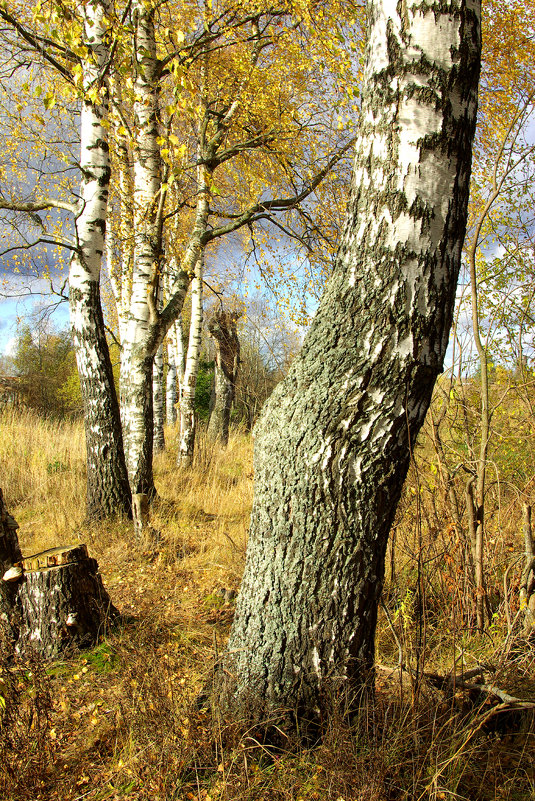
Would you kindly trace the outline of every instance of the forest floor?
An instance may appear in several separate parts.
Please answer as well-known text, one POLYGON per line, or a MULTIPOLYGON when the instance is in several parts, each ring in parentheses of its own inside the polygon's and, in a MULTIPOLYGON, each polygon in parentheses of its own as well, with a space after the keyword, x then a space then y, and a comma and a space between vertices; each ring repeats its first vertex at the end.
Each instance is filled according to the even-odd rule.
POLYGON ((83 540, 98 560, 106 588, 122 615, 120 624, 104 633, 98 646, 53 664, 33 660, 1 664, 0 695, 6 706, 0 709, 0 799, 9 801, 101 801, 105 799, 227 801, 372 801, 423 800, 520 801, 535 799, 535 729, 532 712, 493 714, 491 701, 476 701, 457 689, 447 694, 396 670, 399 644, 404 661, 444 674, 461 646, 464 666, 483 664, 495 669, 493 683, 524 698, 534 698, 535 649, 519 637, 507 638, 497 621, 485 637, 453 630, 447 615, 426 618, 424 643, 418 621, 406 610, 409 593, 402 588, 390 600, 390 622, 382 613, 378 634, 378 662, 391 668, 378 670, 375 702, 358 716, 335 709, 315 743, 303 743, 294 733, 281 731, 275 742, 245 720, 225 720, 216 710, 198 703, 199 693, 209 683, 218 653, 224 648, 233 613, 233 592, 238 588, 243 565, 252 491, 251 440, 245 436, 235 436, 226 452, 209 453, 201 441, 194 469, 177 473, 171 448, 155 461, 159 497, 151 522, 163 535, 159 553, 133 548, 131 524, 124 521, 87 528, 83 524, 83 444, 79 426, 60 429, 7 418, 0 421, 0 458, 3 464, 2 487, 8 507, 19 523, 23 553, 83 540), (18 443, 18 459, 7 459, 7 438, 18 443))

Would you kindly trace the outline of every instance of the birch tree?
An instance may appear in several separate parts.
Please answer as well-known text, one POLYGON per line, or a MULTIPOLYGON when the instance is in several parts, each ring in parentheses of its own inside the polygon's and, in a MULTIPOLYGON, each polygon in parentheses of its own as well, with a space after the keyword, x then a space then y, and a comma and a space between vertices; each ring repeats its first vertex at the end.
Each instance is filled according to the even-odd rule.
POLYGON ((480 3, 476 0, 408 0, 371 0, 368 6, 368 41, 364 92, 347 221, 331 277, 299 356, 264 408, 255 436, 255 495, 244 576, 221 678, 222 701, 239 710, 289 709, 308 719, 319 716, 326 696, 346 690, 350 699, 371 680, 378 604, 382 586, 387 539, 414 445, 446 353, 465 229, 480 63, 480 3))
POLYGON ((237 331, 237 322, 241 315, 239 312, 227 312, 222 308, 214 314, 208 324, 208 329, 214 341, 215 351, 215 367, 214 380, 215 400, 208 426, 207 435, 210 440, 220 442, 224 447, 228 444, 231 410, 234 401, 240 356, 240 344, 237 331))
MULTIPOLYGON (((108 95, 106 75, 112 56, 109 9, 105 1, 82 2, 77 8, 81 19, 82 49, 76 52, 51 40, 23 23, 4 6, 0 11, 0 15, 21 42, 57 72, 63 81, 79 87, 81 98, 80 121, 80 164, 81 180, 79 202, 72 203, 59 198, 41 196, 29 202, 1 198, 0 207, 35 215, 39 212, 54 209, 70 212, 74 218, 75 238, 67 244, 72 253, 69 271, 69 299, 72 331, 84 407, 87 460, 87 513, 89 518, 101 518, 116 512, 130 513, 131 504, 124 456, 118 404, 115 390, 100 298, 100 272, 105 236, 110 174, 109 150, 107 129, 108 95)), ((49 108, 55 101, 52 92, 48 102, 49 108)))
MULTIPOLYGON (((159 56, 154 5, 133 2, 132 7, 134 62, 134 112, 132 156, 134 167, 134 249, 129 311, 123 340, 122 363, 122 414, 130 485, 133 493, 153 495, 152 456, 153 445, 152 368, 155 352, 182 309, 201 252, 212 241, 296 207, 312 193, 349 148, 348 136, 342 147, 322 159, 321 167, 299 182, 290 166, 285 139, 296 144, 304 129, 310 132, 322 126, 316 121, 308 127, 301 123, 294 108, 285 109, 278 89, 269 91, 269 83, 259 65, 262 55, 278 41, 276 29, 289 16, 282 10, 235 9, 232 5, 215 14, 205 8, 201 26, 195 37, 164 57, 159 56), (268 168, 263 175, 263 184, 244 197, 234 191, 225 210, 215 198, 226 197, 229 186, 236 187, 235 175, 248 154, 260 153, 278 167, 278 186, 289 194, 266 198, 266 179, 272 177, 268 168), (160 313, 157 308, 156 295, 172 255, 165 253, 165 223, 180 211, 184 216, 184 234, 176 271, 171 277, 166 304, 160 313), (174 71, 179 77, 179 100, 166 106, 167 122, 163 125, 163 81, 174 71), (178 168, 183 198, 177 209, 170 206, 170 186, 178 168), (175 155, 188 152, 186 167, 169 164, 169 153, 174 147, 175 155), (212 53, 226 52, 220 66, 222 77, 216 80, 212 53), (173 129, 185 137, 186 126, 193 144, 190 152, 173 129), (273 119, 263 117, 267 97, 272 105, 273 119), (189 117, 178 115, 185 105, 193 110, 189 117), (275 142, 284 142, 284 151, 278 154, 275 142), (179 116, 182 120, 182 128, 172 128, 179 116)), ((282 46, 277 55, 282 59, 282 46)))
POLYGON ((195 394, 202 342, 204 253, 197 262, 191 288, 191 313, 188 344, 184 370, 180 382, 179 410, 180 414, 180 427, 178 449, 178 466, 183 467, 190 467, 193 461, 194 445, 196 431, 195 408, 195 394))

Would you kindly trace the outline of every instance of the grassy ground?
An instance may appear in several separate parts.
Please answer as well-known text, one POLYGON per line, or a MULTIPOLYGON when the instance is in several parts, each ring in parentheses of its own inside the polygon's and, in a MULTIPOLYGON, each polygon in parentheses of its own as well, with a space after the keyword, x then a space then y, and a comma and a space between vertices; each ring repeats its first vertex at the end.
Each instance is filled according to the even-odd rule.
POLYGON ((425 613, 415 605, 415 563, 437 543, 424 541, 412 515, 410 497, 401 509, 385 601, 378 632, 378 671, 376 704, 351 718, 337 708, 316 744, 303 745, 294 734, 280 732, 276 745, 244 720, 230 721, 195 702, 209 677, 218 651, 223 648, 233 614, 232 590, 237 589, 243 567, 252 491, 251 440, 235 435, 226 451, 210 452, 201 440, 192 470, 176 471, 171 432, 168 451, 156 459, 156 482, 160 497, 151 522, 161 533, 163 545, 158 555, 133 549, 131 524, 122 520, 88 528, 83 525, 84 472, 82 431, 78 424, 50 424, 29 413, 5 414, 0 421, 0 482, 8 508, 20 524, 20 540, 24 554, 83 540, 98 560, 107 590, 124 616, 119 627, 106 633, 97 647, 55 664, 31 662, 3 663, 0 682, 0 798, 8 801, 132 799, 220 801, 311 801, 377 801, 457 799, 519 801, 535 798, 535 735, 530 715, 491 715, 489 703, 477 705, 460 692, 446 694, 386 668, 395 667, 399 659, 426 669, 447 672, 455 661, 469 668, 482 661, 493 663, 495 683, 524 697, 534 695, 535 656, 524 640, 508 637, 501 612, 487 634, 478 637, 455 621, 455 604, 447 604, 449 573, 433 570, 428 576, 425 613))

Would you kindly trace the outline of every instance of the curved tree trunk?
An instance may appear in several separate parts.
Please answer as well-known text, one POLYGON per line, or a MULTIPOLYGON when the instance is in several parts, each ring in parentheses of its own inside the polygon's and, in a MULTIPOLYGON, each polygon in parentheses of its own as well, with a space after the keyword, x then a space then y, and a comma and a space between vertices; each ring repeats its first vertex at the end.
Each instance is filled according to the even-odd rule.
MULTIPOLYGON (((82 103, 81 118, 81 142, 82 202, 76 224, 78 247, 71 260, 69 275, 69 298, 72 332, 83 401, 87 457, 87 514, 90 519, 102 518, 117 512, 131 514, 131 499, 125 463, 119 408, 105 331, 100 295, 100 269, 104 246, 110 173, 109 148, 107 142, 107 130, 104 123, 107 113, 107 102, 103 101, 100 106, 87 99, 82 103)), ((104 3, 85 6, 85 38, 94 60, 84 62, 84 87, 89 90, 99 78, 99 73, 109 56, 104 40, 107 33, 104 3)))
POLYGON ((255 494, 245 572, 221 680, 222 700, 240 711, 283 707, 305 716, 318 716, 326 699, 345 689, 350 699, 371 680, 378 601, 381 593, 388 536, 410 460, 411 449, 428 408, 435 379, 442 369, 452 317, 466 219, 480 56, 480 3, 469 0, 396 4, 390 0, 371 0, 365 85, 348 218, 332 276, 299 356, 264 408, 255 433, 255 494))
POLYGON ((227 445, 229 435, 230 415, 235 395, 235 391, 239 362, 240 347, 236 323, 241 315, 236 312, 228 312, 223 311, 215 313, 208 325, 208 329, 214 340, 216 352, 215 359, 214 392, 214 403, 208 426, 208 438, 214 441, 218 441, 223 445, 227 445))

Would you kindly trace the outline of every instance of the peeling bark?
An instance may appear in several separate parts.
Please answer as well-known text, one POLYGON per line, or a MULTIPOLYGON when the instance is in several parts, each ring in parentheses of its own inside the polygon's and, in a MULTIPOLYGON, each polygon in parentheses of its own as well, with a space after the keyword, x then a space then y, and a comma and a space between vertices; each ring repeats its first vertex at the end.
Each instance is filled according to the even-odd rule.
POLYGON ((410 460, 411 449, 426 414, 437 375, 442 371, 451 323, 466 220, 480 58, 480 3, 472 0, 404 2, 370 0, 365 84, 347 222, 331 277, 299 356, 264 408, 255 433, 255 493, 245 571, 221 678, 221 701, 241 711, 286 708, 307 718, 319 716, 327 696, 347 691, 349 700, 369 682, 374 662, 374 639, 388 536, 410 460))

